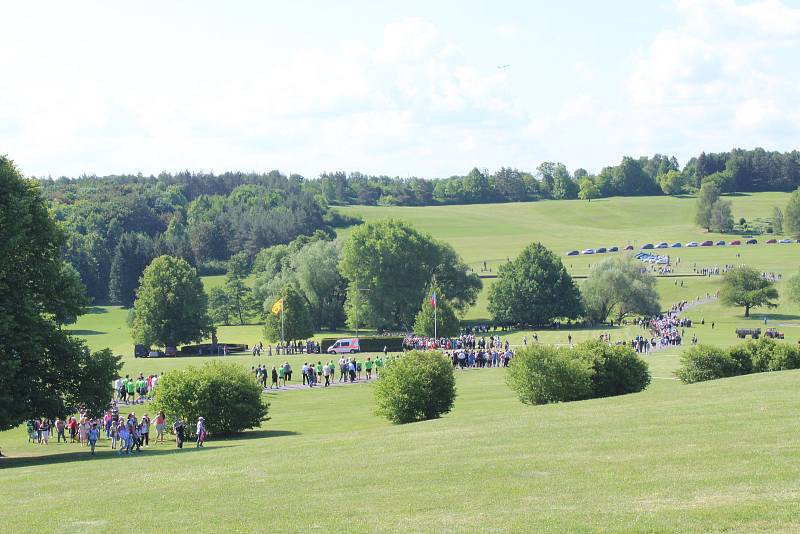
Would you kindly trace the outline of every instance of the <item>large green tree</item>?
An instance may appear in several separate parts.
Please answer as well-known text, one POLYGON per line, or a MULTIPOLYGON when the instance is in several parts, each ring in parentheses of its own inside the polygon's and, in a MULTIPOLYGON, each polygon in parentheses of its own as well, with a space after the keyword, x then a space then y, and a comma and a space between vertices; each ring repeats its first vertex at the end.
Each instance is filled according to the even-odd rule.
POLYGON ((160 256, 152 261, 150 265, 145 269, 134 306, 133 336, 136 341, 147 345, 156 344, 160 346, 166 346, 201 340, 211 332, 212 324, 207 312, 207 297, 196 271, 185 260, 169 256, 160 256))
POLYGON ((713 204, 711 210, 711 215, 710 228, 715 232, 723 233, 733 231, 734 222, 732 212, 732 205, 730 201, 720 199, 713 204))
POLYGON ((461 312, 475 302, 481 286, 480 278, 470 271, 451 246, 434 239, 429 235, 418 232, 405 222, 389 219, 366 223, 354 230, 343 246, 340 271, 348 281, 348 319, 354 324, 354 313, 357 309, 360 321, 377 328, 392 327, 411 327, 430 280, 434 276, 455 309, 461 312), (360 298, 360 306, 353 305, 360 298))
POLYGON ((575 319, 582 313, 582 303, 578 288, 558 257, 540 243, 534 243, 527 246, 516 259, 502 266, 497 279, 490 288, 488 310, 497 322, 508 324, 522 324, 543 325, 560 318, 575 319))
POLYGON ((799 271, 787 280, 787 284, 788 294, 789 300, 797 305, 800 305, 800 271, 799 271))
POLYGON ((41 416, 62 416, 84 405, 92 414, 99 414, 108 404, 111 393, 111 383, 119 370, 119 359, 107 350, 91 353, 84 343, 69 336, 59 325, 82 311, 87 299, 79 293, 74 270, 66 268, 60 258, 60 250, 65 238, 50 216, 37 183, 23 178, 8 157, 0 156, 0 256, 3 260, 0 264, 0 431, 12 428, 26 419, 41 416))
POLYGON ((460 321, 455 311, 449 303, 446 296, 434 280, 431 284, 423 301, 422 306, 415 319, 414 326, 414 333, 432 337, 435 335, 439 337, 452 337, 458 335, 460 330, 460 321), (436 298, 435 307, 432 297, 435 293, 436 298))
POLYGON ((764 306, 772 309, 778 305, 774 301, 778 297, 778 292, 773 282, 764 278, 758 270, 745 266, 735 268, 724 275, 723 283, 720 293, 721 302, 730 307, 745 307, 745 317, 749 317, 751 308, 764 306))
POLYGON ((713 205, 720 199, 720 189, 715 183, 711 182, 703 183, 698 193, 695 220, 698 225, 709 230, 711 229, 712 219, 712 211, 713 205))
POLYGON ((594 322, 604 322, 612 314, 618 321, 630 314, 640 314, 646 316, 659 314, 660 306, 655 277, 641 269, 641 264, 628 256, 620 255, 607 258, 593 266, 581 289, 587 315, 594 322))
POLYGON ((245 280, 249 274, 248 257, 245 252, 240 252, 232 256, 227 263, 227 269, 224 288, 231 306, 238 320, 238 325, 244 325, 247 318, 252 307, 252 290, 246 285, 245 280))
POLYGON ((797 188, 791 195, 784 213, 784 225, 786 230, 793 235, 800 235, 800 188, 797 188))
POLYGON ((125 233, 121 237, 117 245, 112 262, 109 284, 109 297, 112 303, 128 307, 132 305, 135 299, 140 277, 155 256, 155 246, 153 240, 145 234, 139 233, 125 233))
POLYGON ((264 301, 264 312, 266 316, 264 329, 265 337, 271 341, 278 341, 282 340, 289 341, 304 340, 310 338, 313 334, 313 328, 311 318, 304 298, 293 285, 289 284, 282 289, 275 297, 264 301), (281 301, 281 306, 276 306, 277 301, 281 301))
POLYGON ((324 326, 334 329, 342 324, 344 317, 343 307, 346 293, 346 285, 338 269, 338 265, 341 253, 341 245, 335 242, 319 240, 306 246, 293 256, 291 262, 295 280, 308 305, 314 327, 318 330, 324 326))

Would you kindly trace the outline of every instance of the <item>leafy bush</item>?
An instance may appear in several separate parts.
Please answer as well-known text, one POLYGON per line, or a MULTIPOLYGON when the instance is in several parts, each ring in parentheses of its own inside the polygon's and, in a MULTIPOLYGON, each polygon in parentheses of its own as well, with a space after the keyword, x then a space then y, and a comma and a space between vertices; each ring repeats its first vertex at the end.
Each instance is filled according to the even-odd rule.
POLYGON ((181 370, 168 371, 160 378, 154 400, 154 411, 163 411, 171 419, 178 417, 186 423, 187 428, 191 431, 198 417, 204 416, 207 430, 210 434, 229 434, 260 426, 261 422, 267 419, 269 404, 263 400, 261 388, 246 369, 236 364, 211 361, 201 367, 191 366, 181 370))
POLYGON ((752 347, 748 346, 755 342, 750 341, 745 343, 731 347, 729 350, 729 354, 735 364, 742 371, 738 374, 749 374, 753 372, 753 352, 752 347))
POLYGON ((800 353, 797 348, 784 343, 776 343, 768 365, 768 371, 776 371, 796 369, 800 368, 800 353))
POLYGON ((611 346, 598 340, 580 343, 575 349, 576 356, 589 364, 593 368, 591 398, 614 396, 643 391, 649 384, 651 380, 648 364, 629 346, 623 345, 611 346))
POLYGON ((742 364, 731 356, 730 352, 722 348, 705 345, 698 345, 690 348, 684 352, 681 358, 681 366, 676 373, 679 379, 685 383, 692 383, 745 374, 742 364))
POLYGON ((455 381, 451 360, 437 352, 410 351, 405 356, 389 360, 381 372, 380 380, 375 385, 376 414, 383 416, 395 423, 404 423, 437 418, 451 410, 456 394, 455 381))
POLYGON ((522 402, 528 404, 542 404, 569 401, 587 398, 592 393, 592 377, 593 371, 589 363, 574 356, 570 349, 541 345, 536 345, 524 349, 518 352, 511 361, 506 378, 507 383, 512 390, 516 392, 522 402))
POLYGON ((763 337, 757 340, 749 340, 742 344, 731 349, 732 354, 741 352, 742 353, 739 357, 743 358, 745 353, 750 357, 750 372, 765 372, 770 370, 770 365, 776 346, 776 342, 769 338, 763 337))

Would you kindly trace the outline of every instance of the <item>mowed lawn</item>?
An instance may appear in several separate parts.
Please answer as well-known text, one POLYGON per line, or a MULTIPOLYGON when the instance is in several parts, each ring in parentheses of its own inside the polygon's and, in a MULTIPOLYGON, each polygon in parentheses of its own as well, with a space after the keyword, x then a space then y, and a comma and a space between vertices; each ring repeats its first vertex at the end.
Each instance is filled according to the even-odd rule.
MULTIPOLYGON (((212 439, 204 450, 175 450, 173 444, 154 446, 134 457, 117 457, 103 440, 96 458, 74 445, 27 446, 23 430, 0 434, 5 454, 42 454, 44 456, 0 461, 4 503, 0 515, 7 532, 40 531, 98 532, 112 529, 121 515, 134 514, 138 530, 149 531, 211 531, 462 532, 489 531, 552 532, 796 531, 800 526, 800 424, 796 415, 799 372, 770 373, 684 387, 674 380, 655 379, 646 392, 622 397, 537 407, 521 405, 503 384, 503 369, 458 372, 459 397, 452 413, 439 420, 392 427, 372 414, 372 385, 357 385, 311 391, 286 391, 270 395, 272 419, 260 429, 230 440, 212 439)), ((657 375, 674 364, 677 356, 665 353, 648 357, 657 375)))
MULTIPOLYGON (((260 428, 229 440, 212 438, 205 449, 174 450, 174 445, 153 446, 136 457, 117 457, 102 440, 96 458, 74 445, 28 445, 24 428, 1 432, 0 486, 5 504, 0 513, 6 531, 106 531, 133 514, 138 529, 161 532, 182 530, 209 531, 463 532, 490 531, 551 532, 796 532, 800 527, 799 371, 763 374, 686 386, 673 379, 682 349, 669 349, 645 356, 655 379, 643 394, 539 407, 522 406, 505 385, 503 369, 457 371, 458 398, 453 412, 438 420, 396 427, 373 415, 372 384, 361 384, 325 389, 268 393, 271 419, 260 428)), ((397 216, 451 243, 477 271, 485 258, 493 270, 531 241, 541 241, 561 255, 571 273, 582 277, 599 256, 565 257, 566 250, 632 243, 717 239, 691 225, 695 199, 648 198, 429 208, 344 208, 370 218, 397 216)), ((715 294, 722 278, 691 276, 693 267, 743 263, 788 277, 800 267, 800 245, 763 245, 669 250, 679 277, 657 280, 663 305, 715 294)), ((783 297, 777 310, 755 310, 751 318, 715 302, 686 312, 696 323, 685 335, 725 346, 737 342, 734 331, 738 326, 778 327, 794 345, 800 340, 800 308, 783 297)), ((133 359, 126 309, 97 306, 70 328, 96 349, 108 346, 124 357, 124 374, 151 373, 202 363, 212 358, 133 359)), ((611 328, 535 331, 541 343, 567 344, 609 333, 615 341, 645 332, 631 325, 611 328)), ((788 195, 773 193, 732 197, 735 217, 769 217, 773 205, 784 205, 788 195)), ((251 344, 263 339, 261 325, 220 327, 220 340, 251 344)), ((271 366, 288 358, 235 355, 222 358, 249 367, 261 363, 271 366)), ((500 333, 514 345, 532 341, 533 330, 500 333)), ((486 319, 486 290, 468 318, 486 319)), ((289 359, 297 371, 307 357, 292 355, 289 359)), ((223 277, 204 278, 207 288, 222 283, 223 277)))

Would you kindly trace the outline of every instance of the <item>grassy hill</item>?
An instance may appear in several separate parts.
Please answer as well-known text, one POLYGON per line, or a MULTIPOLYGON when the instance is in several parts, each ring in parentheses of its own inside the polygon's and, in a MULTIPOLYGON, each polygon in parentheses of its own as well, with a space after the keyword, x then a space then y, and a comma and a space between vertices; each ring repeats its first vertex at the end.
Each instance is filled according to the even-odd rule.
MULTIPOLYGON (((135 510, 139 529, 153 530, 185 528, 204 532, 238 530, 371 532, 514 531, 557 532, 796 531, 800 472, 797 371, 757 375, 690 386, 659 378, 642 394, 541 407, 522 406, 503 385, 502 370, 469 370, 458 374, 458 401, 453 412, 440 420, 394 427, 371 414, 371 385, 271 394, 273 419, 260 430, 229 441, 211 440, 205 450, 176 451, 172 445, 155 446, 136 457, 116 457, 102 441, 99 456, 92 459, 75 445, 48 445, 47 455, 0 462, 5 504, 0 516, 9 531, 24 531, 35 522, 37 529, 83 531, 109 528, 117 520, 109 516, 109 497, 122 508, 135 510)), ((25 445, 24 432, 0 434, 6 454, 44 454, 44 447, 25 445)), ((676 355, 650 356, 657 371, 674 364, 676 355)))
MULTIPOLYGON (((156 445, 136 457, 117 457, 102 439, 97 458, 75 445, 28 445, 23 428, 0 433, 2 452, 11 458, 0 460, 0 482, 5 503, 0 518, 11 532, 38 530, 99 531, 119 523, 108 504, 118 504, 120 518, 134 513, 137 527, 144 530, 248 531, 435 532, 513 531, 552 532, 797 531, 799 527, 800 461, 798 371, 762 374, 687 386, 674 380, 680 349, 645 356, 655 378, 646 392, 620 397, 538 407, 522 406, 505 385, 503 369, 468 370, 457 374, 458 397, 454 410, 440 420, 395 427, 372 415, 372 385, 269 393, 272 419, 260 429, 229 440, 212 439, 205 449, 176 451, 172 445, 156 445)), ((366 218, 399 217, 451 243, 477 271, 486 259, 493 270, 531 241, 541 241, 557 252, 600 246, 714 239, 691 224, 694 200, 658 197, 498 205, 415 208, 339 208, 366 218)), ((133 359, 125 309, 96 306, 72 328, 95 348, 109 346, 125 356, 125 373, 151 373, 203 362, 209 358, 133 359)), ((779 326, 792 344, 800 339, 799 308, 782 300, 780 308, 748 318, 715 302, 687 312, 698 324, 686 333, 716 345, 736 342, 733 329, 740 325, 779 326)), ((678 274, 690 275, 693 267, 746 263, 759 269, 791 275, 800 266, 800 244, 668 250, 679 263, 678 274)), ((658 289, 664 304, 716 292, 720 278, 659 278, 658 289)), ((773 193, 732 197, 736 218, 769 217, 773 205, 784 205, 787 195, 773 193)), ((221 328, 220 339, 252 343, 262 338, 260 325, 221 328)), ((642 330, 631 326, 570 331, 575 341, 610 332, 613 339, 626 339, 642 330)), ((598 256, 563 257, 573 274, 585 274, 598 256)), ((273 365, 285 359, 232 355, 225 359, 246 366, 273 365)), ((566 330, 537 331, 541 342, 566 344, 566 330)), ((485 290, 470 317, 485 317, 485 290)), ((502 334, 516 344, 531 332, 502 334)), ((208 287, 221 283, 221 276, 204 279, 208 287)), ((306 357, 288 357, 297 369, 306 357)))

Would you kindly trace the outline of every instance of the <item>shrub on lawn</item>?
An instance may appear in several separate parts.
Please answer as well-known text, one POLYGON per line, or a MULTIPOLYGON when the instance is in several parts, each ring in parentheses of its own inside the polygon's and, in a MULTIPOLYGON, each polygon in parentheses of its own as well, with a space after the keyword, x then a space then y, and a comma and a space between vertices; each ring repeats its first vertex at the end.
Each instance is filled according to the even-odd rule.
POLYGON ((776 345, 774 340, 765 337, 760 339, 748 341, 736 347, 741 350, 741 352, 749 354, 751 365, 751 372, 764 372, 770 370, 770 361, 772 360, 776 345))
POLYGON ((589 364, 593 371, 591 382, 592 386, 591 398, 614 396, 642 391, 650 384, 651 378, 648 365, 630 346, 624 345, 611 346, 598 340, 594 340, 581 343, 575 347, 576 356, 589 364))
POLYGON ((207 430, 210 434, 229 434, 260 426, 261 422, 267 419, 269 404, 262 399, 261 388, 245 368, 235 364, 212 361, 200 367, 191 366, 184 369, 168 371, 159 380, 154 399, 154 411, 163 411, 173 421, 177 416, 184 421, 188 430, 192 433, 198 417, 204 416, 207 430))
POLYGON ((685 383, 691 383, 747 374, 740 362, 733 358, 728 350, 708 345, 697 345, 686 350, 681 357, 681 366, 676 373, 679 379, 685 383))
POLYGON ((411 351, 401 357, 392 359, 385 365, 375 386, 376 413, 395 423, 404 423, 437 418, 451 410, 456 395, 455 380, 451 361, 439 352, 411 351))
POLYGON ((768 371, 776 371, 796 369, 800 368, 800 352, 796 347, 783 343, 776 343, 768 365, 768 371))
POLYGON ((570 349, 541 345, 536 345, 524 349, 515 354, 511 361, 506 377, 507 384, 519 397, 522 402, 528 404, 542 404, 569 401, 587 398, 592 393, 592 377, 593 371, 590 364, 574 355, 570 349))

